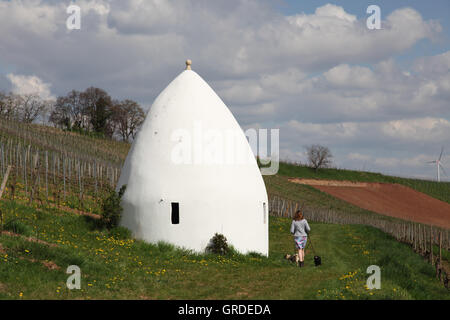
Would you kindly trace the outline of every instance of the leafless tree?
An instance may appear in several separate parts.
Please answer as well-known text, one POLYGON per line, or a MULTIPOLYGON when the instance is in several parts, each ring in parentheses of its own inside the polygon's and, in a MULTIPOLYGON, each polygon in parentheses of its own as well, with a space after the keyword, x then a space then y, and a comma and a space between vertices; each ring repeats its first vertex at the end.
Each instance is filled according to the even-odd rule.
POLYGON ((71 121, 71 127, 83 128, 83 120, 86 113, 80 101, 81 99, 81 92, 73 90, 67 94, 62 101, 66 109, 69 113, 71 121))
POLYGON ((306 149, 308 160, 309 165, 317 171, 318 171, 319 168, 329 167, 331 165, 333 156, 331 152, 328 147, 316 144, 312 144, 314 145, 307 146, 306 149))
POLYGON ((71 90, 66 96, 59 96, 55 103, 49 119, 55 126, 68 129, 74 128, 85 129, 87 128, 85 126, 87 121, 85 121, 86 112, 83 107, 84 107, 81 101, 81 92, 75 90, 71 90))
POLYGON ((88 117, 90 123, 85 126, 90 125, 90 127, 93 131, 106 134, 108 130, 107 126, 108 122, 108 118, 111 117, 112 113, 111 109, 112 107, 112 100, 108 93, 104 90, 99 88, 93 87, 88 87, 85 91, 81 93, 80 99, 84 112, 88 117))
POLYGON ((53 107, 49 120, 53 124, 58 127, 66 129, 81 129, 88 132, 95 132, 111 138, 116 134, 125 141, 134 138, 145 117, 144 112, 137 102, 128 99, 121 101, 117 100, 113 101, 107 92, 99 88, 91 87, 81 92, 73 90, 66 95, 58 97, 53 107))
POLYGON ((7 119, 12 119, 27 123, 30 123, 38 119, 40 117, 43 121, 50 106, 52 102, 48 100, 43 99, 37 94, 18 94, 12 93, 6 94, 0 92, 0 115, 7 119))
POLYGON ((0 91, 0 114, 3 114, 3 111, 6 106, 6 102, 7 96, 4 92, 0 91))
POLYGON ((144 112, 137 102, 127 99, 123 101, 118 101, 114 104, 113 113, 113 119, 117 126, 117 130, 123 141, 128 141, 130 137, 134 139, 137 132, 143 121, 145 116, 144 112))
POLYGON ((43 99, 37 94, 22 94, 24 95, 19 95, 19 99, 20 103, 19 108, 19 120, 26 123, 30 123, 36 120, 39 116, 43 116, 47 110, 49 106, 49 101, 43 99))
POLYGON ((7 94, 3 93, 0 93, 0 115, 5 118, 8 119, 18 119, 20 106, 21 102, 21 99, 19 95, 11 93, 7 94))
POLYGON ((91 87, 82 92, 74 90, 70 91, 67 95, 58 97, 51 113, 49 121, 59 127, 69 129, 79 129, 87 131, 92 131, 105 134, 107 136, 112 136, 114 128, 110 126, 111 122, 110 120, 112 113, 112 104, 111 99, 107 92, 99 88, 91 87))
POLYGON ((63 129, 67 129, 72 127, 73 123, 73 120, 71 119, 71 115, 70 111, 68 107, 65 103, 65 97, 58 97, 54 105, 53 104, 53 109, 50 114, 49 121, 51 123, 56 127, 63 129))
POLYGON ((3 92, 0 91, 0 115, 5 116, 6 116, 8 107, 8 104, 9 96, 3 92))

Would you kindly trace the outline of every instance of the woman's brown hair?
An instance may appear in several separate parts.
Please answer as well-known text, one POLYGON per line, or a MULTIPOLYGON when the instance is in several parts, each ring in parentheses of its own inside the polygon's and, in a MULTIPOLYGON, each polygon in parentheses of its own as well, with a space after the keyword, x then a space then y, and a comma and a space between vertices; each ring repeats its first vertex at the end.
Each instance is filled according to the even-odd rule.
POLYGON ((304 219, 304 218, 303 214, 301 210, 297 210, 295 213, 294 218, 292 218, 296 221, 299 221, 304 219))

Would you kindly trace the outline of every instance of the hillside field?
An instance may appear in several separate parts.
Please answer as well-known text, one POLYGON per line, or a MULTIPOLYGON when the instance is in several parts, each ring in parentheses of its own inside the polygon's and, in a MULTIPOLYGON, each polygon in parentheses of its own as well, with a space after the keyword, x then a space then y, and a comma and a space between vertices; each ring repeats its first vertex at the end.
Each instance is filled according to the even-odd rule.
MULTIPOLYGON (((293 252, 292 238, 289 233, 290 219, 270 216, 270 254, 268 258, 257 255, 231 254, 227 256, 200 255, 162 243, 155 245, 133 240, 121 228, 111 231, 95 229, 91 215, 101 214, 101 201, 107 193, 108 173, 119 173, 130 144, 103 139, 43 126, 0 122, 1 168, 6 171, 6 166, 18 160, 19 165, 13 168, 0 204, 0 210, 4 229, 0 235, 0 299, 450 299, 449 292, 436 278, 433 267, 407 245, 374 228, 360 225, 338 225, 312 222, 312 241, 324 264, 317 269, 313 265, 311 248, 307 248, 306 268, 299 269, 283 258, 284 254, 293 252), (370 291, 365 288, 367 267, 373 264, 380 265, 382 274, 382 289, 370 291), (68 290, 65 285, 67 277, 66 268, 74 264, 82 269, 82 290, 68 290), (43 156, 47 150, 52 154, 48 178, 43 156), (94 174, 92 164, 103 164, 103 180, 94 174), (40 169, 32 170, 33 159, 41 161, 40 169), (84 162, 83 176, 78 169, 84 162)), ((328 209, 338 213, 369 216, 389 222, 395 219, 360 208, 307 185, 296 184, 289 181, 289 177, 338 180, 400 183, 449 203, 450 184, 385 176, 380 174, 345 170, 328 169, 315 172, 308 167, 281 163, 279 174, 263 177, 269 194, 305 203, 309 208, 328 209)), ((446 262, 450 260, 449 252, 445 251, 443 257, 446 262)))
POLYGON ((341 169, 333 168, 325 168, 317 171, 307 166, 281 162, 279 167, 278 176, 293 177, 308 179, 341 180, 357 182, 362 182, 385 183, 400 184, 411 188, 415 190, 426 194, 445 202, 450 203, 450 182, 441 181, 439 183, 435 181, 418 179, 406 178, 384 175, 380 173, 341 169))
POLYGON ((25 221, 19 231, 25 235, 39 238, 47 243, 32 242, 23 238, 4 233, 0 237, 0 299, 7 299, 450 299, 450 293, 435 278, 433 267, 412 251, 410 247, 397 241, 378 230, 364 226, 311 223, 313 245, 324 261, 321 267, 313 267, 311 248, 307 248, 306 268, 299 268, 284 259, 283 254, 293 252, 292 238, 289 233, 290 219, 270 217, 270 254, 268 258, 257 255, 243 255, 235 254, 224 256, 194 254, 188 251, 176 249, 167 244, 152 245, 122 237, 117 230, 112 232, 95 230, 89 218, 54 208, 37 208, 10 201, 2 201, 1 210, 7 213, 6 218, 19 215, 25 221), (82 290, 68 290, 65 285, 68 276, 65 272, 67 267, 72 264, 79 265, 82 275, 82 290), (368 290, 365 286, 367 277, 366 268, 373 264, 381 266, 381 290, 368 290))

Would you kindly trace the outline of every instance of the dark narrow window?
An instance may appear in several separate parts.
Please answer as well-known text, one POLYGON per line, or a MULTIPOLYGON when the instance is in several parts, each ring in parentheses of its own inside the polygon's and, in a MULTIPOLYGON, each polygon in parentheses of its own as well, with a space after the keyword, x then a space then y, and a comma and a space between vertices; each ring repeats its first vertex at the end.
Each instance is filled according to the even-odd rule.
POLYGON ((263 206, 263 223, 266 224, 266 204, 264 201, 263 206))
POLYGON ((171 204, 171 210, 172 208, 171 215, 171 220, 172 224, 179 224, 179 203, 173 202, 171 204))

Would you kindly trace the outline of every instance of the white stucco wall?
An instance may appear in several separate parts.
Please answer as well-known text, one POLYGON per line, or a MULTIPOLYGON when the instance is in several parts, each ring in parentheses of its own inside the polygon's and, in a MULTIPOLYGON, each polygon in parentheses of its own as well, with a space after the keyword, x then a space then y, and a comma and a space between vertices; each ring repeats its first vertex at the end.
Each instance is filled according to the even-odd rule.
POLYGON ((204 80, 195 71, 185 70, 166 87, 156 99, 151 107, 126 159, 117 188, 127 183, 127 188, 122 200, 124 210, 121 224, 131 230, 136 238, 155 243, 162 240, 183 247, 197 251, 203 251, 215 232, 224 234, 230 243, 239 251, 245 253, 252 251, 268 255, 268 201, 265 186, 253 155, 243 132, 228 108, 204 80), (212 164, 197 156, 210 145, 207 140, 200 140, 194 136, 199 132, 205 133, 213 129, 216 134, 226 136, 232 131, 238 134, 234 144, 251 162, 212 164), (177 136, 180 129, 184 132, 191 133, 192 147, 190 154, 193 163, 177 163, 173 159, 174 150, 189 156, 186 146, 186 137, 177 136), (178 202, 180 210, 180 224, 171 224, 171 202, 178 202))

